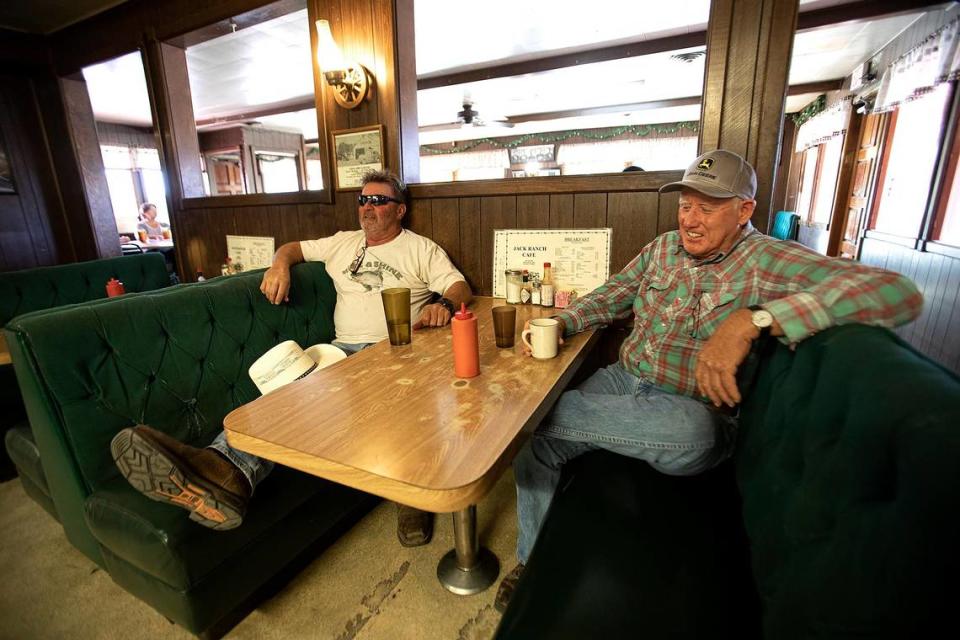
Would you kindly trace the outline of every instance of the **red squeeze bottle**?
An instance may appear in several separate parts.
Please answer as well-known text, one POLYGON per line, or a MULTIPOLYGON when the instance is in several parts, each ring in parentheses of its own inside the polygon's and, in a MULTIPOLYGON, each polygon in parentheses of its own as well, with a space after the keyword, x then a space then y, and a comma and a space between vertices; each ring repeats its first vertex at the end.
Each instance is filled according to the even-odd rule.
POLYGON ((114 297, 119 296, 125 294, 125 289, 123 283, 115 278, 111 278, 106 284, 106 292, 108 297, 114 297))
POLYGON ((480 374, 479 360, 478 322, 475 315, 466 309, 465 303, 461 303, 461 310, 454 314, 451 323, 454 360, 454 371, 457 378, 470 378, 480 374))

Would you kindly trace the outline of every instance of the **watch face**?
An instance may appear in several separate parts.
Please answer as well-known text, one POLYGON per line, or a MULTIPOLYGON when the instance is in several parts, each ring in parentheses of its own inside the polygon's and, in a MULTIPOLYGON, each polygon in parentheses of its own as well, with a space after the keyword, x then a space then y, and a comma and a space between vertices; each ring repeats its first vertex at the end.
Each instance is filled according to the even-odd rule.
POLYGON ((760 329, 771 327, 773 323, 773 315, 768 311, 761 309, 752 312, 752 323, 760 329))

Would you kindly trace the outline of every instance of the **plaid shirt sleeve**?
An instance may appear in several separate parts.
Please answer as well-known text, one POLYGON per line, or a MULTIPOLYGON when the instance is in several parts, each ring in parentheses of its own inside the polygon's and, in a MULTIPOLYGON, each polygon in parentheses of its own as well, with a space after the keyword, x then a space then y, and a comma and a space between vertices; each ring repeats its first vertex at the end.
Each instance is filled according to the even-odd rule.
POLYGON ((772 243, 764 258, 767 265, 765 280, 788 283, 788 295, 762 303, 781 326, 789 343, 796 343, 817 332, 835 325, 855 323, 893 327, 906 323, 918 316, 922 308, 922 296, 913 283, 905 277, 893 272, 839 259, 828 259, 799 244, 788 242, 772 243))
POLYGON ((624 269, 610 278, 602 285, 587 295, 577 298, 570 307, 557 313, 555 317, 563 321, 565 328, 565 337, 592 327, 608 325, 616 319, 628 317, 632 311, 639 284, 652 256, 657 252, 656 246, 663 241, 658 238, 646 246, 624 269))

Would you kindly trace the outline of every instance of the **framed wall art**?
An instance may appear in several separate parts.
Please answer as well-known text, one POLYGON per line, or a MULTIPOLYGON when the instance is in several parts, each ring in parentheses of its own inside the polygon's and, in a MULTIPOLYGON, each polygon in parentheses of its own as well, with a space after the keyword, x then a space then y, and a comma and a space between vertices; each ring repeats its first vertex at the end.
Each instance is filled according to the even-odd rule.
POLYGON ((372 170, 382 170, 384 166, 383 126, 378 124, 370 126, 332 132, 334 155, 334 172, 337 190, 355 190, 361 188, 361 180, 364 174, 372 170))

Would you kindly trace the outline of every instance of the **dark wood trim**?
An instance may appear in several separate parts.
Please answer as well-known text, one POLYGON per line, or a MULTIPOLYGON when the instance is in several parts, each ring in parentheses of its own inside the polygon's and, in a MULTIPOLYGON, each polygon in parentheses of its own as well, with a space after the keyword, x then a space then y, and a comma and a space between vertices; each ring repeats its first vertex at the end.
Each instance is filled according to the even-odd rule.
POLYGON ((396 100, 399 113, 398 124, 399 124, 400 166, 396 168, 406 182, 419 182, 419 144, 415 39, 414 4, 413 0, 394 0, 394 13, 395 35, 393 46, 396 57, 396 100))
POLYGON ((830 231, 826 252, 826 256, 839 257, 841 245, 847 225, 849 213, 849 203, 852 196, 854 170, 857 162, 857 157, 860 147, 861 130, 864 116, 851 109, 850 118, 847 124, 841 155, 840 167, 835 192, 834 202, 828 227, 830 231))
POLYGON ((911 13, 924 10, 928 7, 945 4, 942 0, 860 0, 858 1, 800 13, 797 22, 797 31, 806 30, 846 22, 859 22, 906 13, 911 13))
POLYGON ((447 71, 434 75, 426 75, 418 78, 417 88, 421 90, 519 75, 599 62, 645 55, 706 45, 706 31, 689 33, 639 41, 618 45, 601 47, 575 52, 547 56, 536 59, 489 66, 463 71, 447 71))
POLYGON ((680 98, 614 105, 578 109, 522 114, 509 116, 505 120, 511 123, 517 123, 594 115, 609 113, 626 112, 672 107, 695 105, 700 104, 701 100, 700 95, 680 98))
POLYGON ((333 158, 330 152, 328 130, 330 120, 327 103, 333 99, 327 98, 325 92, 327 88, 317 61, 318 38, 314 26, 315 22, 319 17, 319 0, 308 0, 307 5, 308 17, 311 45, 311 62, 313 71, 314 91, 314 100, 318 129, 318 151, 321 162, 322 190, 303 193, 314 194, 315 200, 297 201, 302 202, 329 204, 333 202, 333 177, 332 170, 333 158))
POLYGON ((248 194, 210 196, 183 199, 181 209, 186 210, 231 207, 259 207, 298 204, 330 204, 328 190, 322 191, 307 191, 273 194, 256 193, 248 194))
POLYGON ((169 39, 168 43, 183 49, 254 26, 263 22, 305 9, 307 4, 307 0, 273 0, 270 4, 201 27, 177 37, 169 39))
POLYGON ((804 221, 807 226, 815 226, 815 222, 814 217, 821 194, 819 192, 822 178, 825 150, 825 143, 821 143, 806 150, 807 153, 816 149, 817 157, 814 170, 814 179, 811 188, 812 191, 809 208, 804 221))
POLYGON ((953 94, 951 98, 945 128, 943 134, 943 140, 949 140, 952 144, 942 144, 933 182, 931 192, 934 196, 934 208, 928 208, 928 214, 923 226, 921 237, 934 242, 938 241, 945 220, 951 190, 960 160, 960 128, 957 123, 960 116, 960 92, 955 81, 952 88, 953 94))
POLYGON ((890 157, 895 128, 899 110, 894 110, 882 124, 884 128, 882 135, 883 140, 881 144, 877 163, 879 168, 876 174, 876 180, 871 186, 870 190, 874 195, 868 215, 866 219, 865 231, 870 231, 874 228, 882 199, 882 192, 890 157))
POLYGON ((652 171, 578 176, 539 177, 511 179, 419 184, 409 186, 410 195, 413 199, 534 194, 562 194, 641 191, 656 192, 659 187, 666 183, 681 180, 683 171, 652 171))
POLYGON ((203 119, 196 122, 197 127, 243 122, 261 117, 309 109, 317 107, 314 95, 303 96, 272 104, 271 106, 247 112, 220 117, 203 119))
POLYGON ((845 82, 845 78, 838 78, 838 79, 791 85, 788 88, 787 95, 792 96, 810 93, 827 93, 833 91, 841 90, 844 86, 845 82))
POLYGON ((5 73, 13 69, 24 70, 28 68, 38 70, 46 69, 50 63, 50 51, 46 39, 42 36, 14 31, 0 27, 0 62, 4 65, 5 73))

